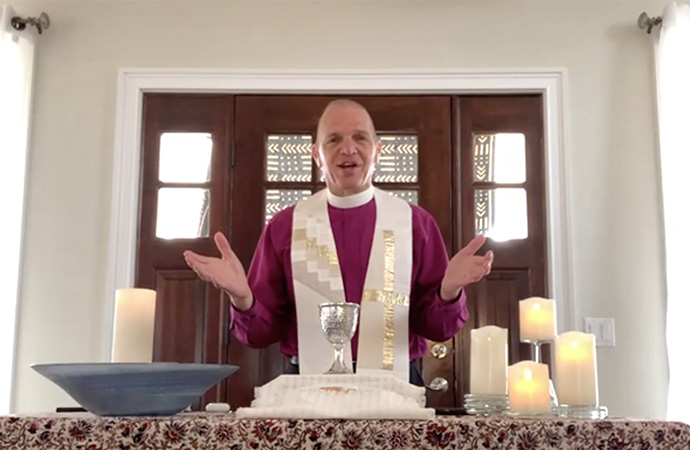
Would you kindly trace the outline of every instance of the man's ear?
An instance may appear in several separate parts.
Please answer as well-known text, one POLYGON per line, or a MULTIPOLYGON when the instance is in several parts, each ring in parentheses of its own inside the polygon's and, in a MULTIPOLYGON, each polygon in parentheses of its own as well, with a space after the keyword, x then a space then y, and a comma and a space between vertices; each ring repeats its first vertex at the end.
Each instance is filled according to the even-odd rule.
POLYGON ((375 147, 374 162, 375 164, 379 164, 380 156, 382 152, 382 144, 380 140, 381 139, 377 139, 375 147))
POLYGON ((311 144, 311 151, 312 157, 314 160, 318 168, 321 168, 321 164, 319 147, 316 143, 312 143, 314 144, 311 144))

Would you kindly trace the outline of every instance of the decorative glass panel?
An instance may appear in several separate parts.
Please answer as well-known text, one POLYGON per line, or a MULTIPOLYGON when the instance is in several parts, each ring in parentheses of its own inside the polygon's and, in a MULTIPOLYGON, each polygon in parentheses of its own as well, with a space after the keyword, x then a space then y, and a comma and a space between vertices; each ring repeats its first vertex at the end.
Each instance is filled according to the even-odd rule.
POLYGON ((415 190, 387 190, 385 191, 397 197, 401 198, 409 203, 417 205, 418 203, 418 192, 415 190))
POLYGON ((514 239, 525 239, 528 235, 526 190, 522 188, 500 188, 496 189, 475 189, 475 226, 477 234, 482 234, 497 241, 504 241, 514 239))
POLYGON ((269 189, 266 191, 265 212, 266 223, 277 213, 283 209, 296 203, 300 200, 308 197, 312 194, 310 190, 298 189, 269 189))
POLYGON ((418 181, 418 140, 417 136, 411 135, 379 135, 382 146, 382 151, 379 163, 374 174, 374 182, 385 183, 414 183, 418 181))
POLYGON ((525 135, 520 133, 499 133, 497 134, 477 134, 473 135, 474 157, 474 181, 504 183, 520 183, 526 181, 525 135))
POLYGON ((311 149, 312 139, 310 135, 269 135, 266 142, 267 160, 267 171, 266 173, 267 181, 304 182, 311 182, 312 162, 311 149))
POLYGON ((210 172, 213 141, 210 133, 162 133, 160 142, 159 180, 163 182, 194 183, 202 183, 210 180, 210 172))
POLYGON ((161 188, 158 192, 158 205, 156 229, 156 237, 164 239, 189 238, 205 237, 209 236, 209 213, 210 193, 208 189, 194 188, 161 188))

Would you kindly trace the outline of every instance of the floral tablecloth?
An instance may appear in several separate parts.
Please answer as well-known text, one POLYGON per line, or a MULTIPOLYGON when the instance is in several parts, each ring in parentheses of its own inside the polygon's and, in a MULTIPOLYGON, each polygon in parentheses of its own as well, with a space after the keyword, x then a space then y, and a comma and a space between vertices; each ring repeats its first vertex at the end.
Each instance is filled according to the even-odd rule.
POLYGON ((572 450, 690 450, 690 426, 683 423, 618 419, 598 421, 551 419, 538 420, 503 417, 484 418, 471 416, 457 417, 441 416, 429 421, 361 420, 240 420, 229 414, 186 413, 170 417, 108 418, 79 413, 38 416, 0 416, 0 449, 25 450, 72 449, 95 450, 158 449, 233 450, 256 449, 393 449, 572 450))

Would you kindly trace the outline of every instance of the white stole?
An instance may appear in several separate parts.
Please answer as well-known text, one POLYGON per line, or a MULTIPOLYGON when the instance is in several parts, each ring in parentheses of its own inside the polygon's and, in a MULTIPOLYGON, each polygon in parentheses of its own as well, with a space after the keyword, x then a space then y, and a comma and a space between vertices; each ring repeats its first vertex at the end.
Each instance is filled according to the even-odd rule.
MULTIPOLYGON (((376 222, 370 258, 365 280, 360 312, 357 373, 392 373, 409 382, 409 299, 412 269, 412 213, 409 203, 375 188, 374 195, 376 203, 376 222)), ((333 348, 325 337, 320 325, 318 305, 325 302, 345 302, 345 297, 338 257, 328 214, 327 190, 325 189, 296 204, 293 220, 291 255, 298 326, 299 361, 301 374, 324 374, 333 362, 333 348)), ((345 349, 345 362, 352 368, 352 353, 349 344, 345 349)))

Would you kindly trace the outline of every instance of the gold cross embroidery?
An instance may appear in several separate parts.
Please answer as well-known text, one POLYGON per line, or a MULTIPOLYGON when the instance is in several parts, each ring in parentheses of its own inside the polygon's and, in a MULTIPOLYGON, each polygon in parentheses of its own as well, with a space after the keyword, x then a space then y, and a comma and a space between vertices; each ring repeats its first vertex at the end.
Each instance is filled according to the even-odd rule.
POLYGON ((362 301, 375 301, 383 304, 384 308, 383 362, 383 368, 387 370, 393 370, 394 366, 394 347, 395 325, 395 306, 404 306, 409 307, 409 295, 398 294, 394 291, 395 259, 395 237, 393 231, 387 230, 383 230, 384 252, 384 288, 381 290, 364 290, 362 301))
POLYGON ((399 305, 404 306, 409 306, 409 296, 400 294, 393 292, 388 292, 381 290, 365 290, 363 297, 363 301, 376 301, 384 304, 384 326, 383 359, 383 368, 389 370, 393 370, 394 364, 394 358, 395 314, 395 306, 399 305))

